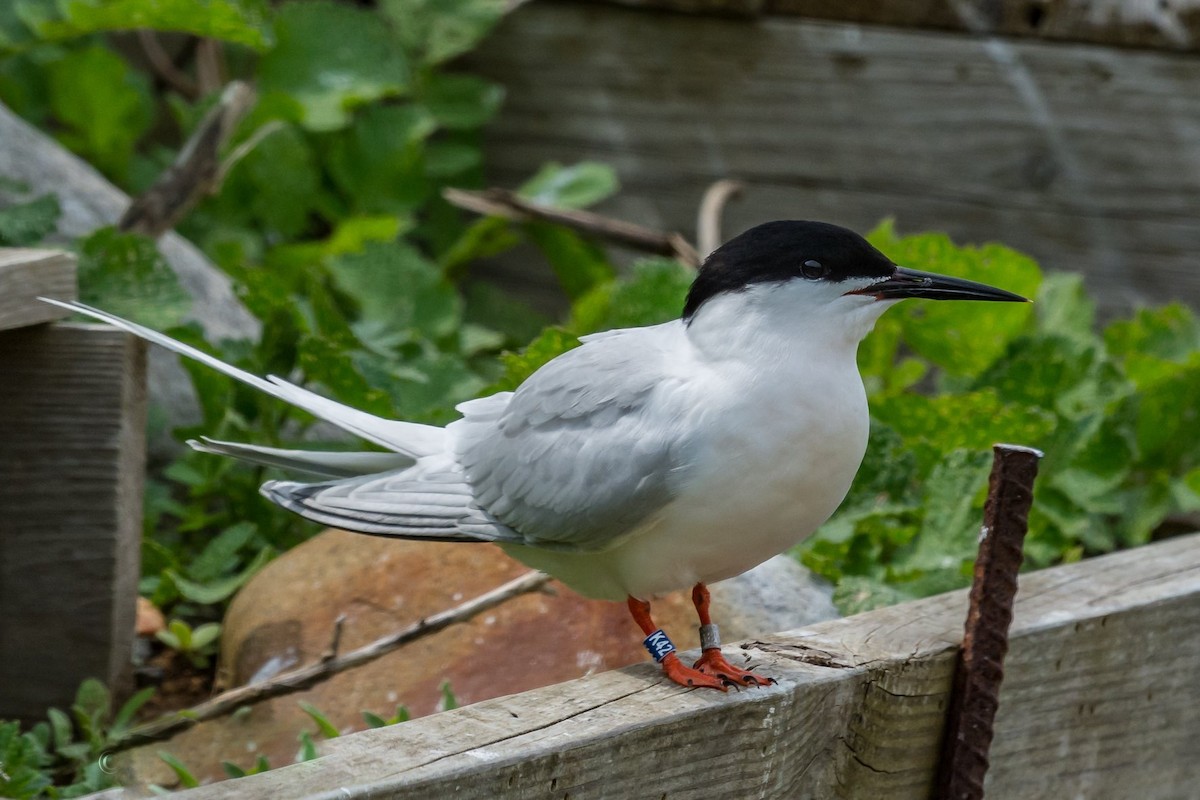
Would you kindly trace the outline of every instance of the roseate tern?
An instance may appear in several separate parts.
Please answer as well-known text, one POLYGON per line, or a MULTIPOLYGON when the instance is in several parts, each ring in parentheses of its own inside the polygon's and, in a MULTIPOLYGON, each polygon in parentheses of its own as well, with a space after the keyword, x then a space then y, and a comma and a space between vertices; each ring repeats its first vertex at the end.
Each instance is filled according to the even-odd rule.
POLYGON ((277 377, 259 378, 152 330, 77 303, 51 302, 99 319, 196 360, 313 414, 390 452, 336 453, 286 450, 206 439, 188 443, 199 450, 322 476, 321 482, 268 481, 260 489, 268 499, 311 520, 351 531, 424 540, 495 543, 519 561, 550 574, 587 597, 626 601, 651 653, 672 681, 685 686, 763 685, 770 680, 732 665, 722 655, 705 585, 740 574, 801 541, 827 520, 843 500, 866 451, 869 422, 865 391, 856 363, 857 346, 885 310, 901 299, 1025 301, 1017 295, 987 285, 898 266, 851 230, 820 222, 778 221, 757 226, 716 249, 700 267, 679 320, 657 325, 596 333, 537 370, 518 389, 458 404, 462 417, 444 428, 385 419, 347 407, 277 377), (702 657, 688 668, 650 617, 650 598, 690 586, 701 624, 702 657))

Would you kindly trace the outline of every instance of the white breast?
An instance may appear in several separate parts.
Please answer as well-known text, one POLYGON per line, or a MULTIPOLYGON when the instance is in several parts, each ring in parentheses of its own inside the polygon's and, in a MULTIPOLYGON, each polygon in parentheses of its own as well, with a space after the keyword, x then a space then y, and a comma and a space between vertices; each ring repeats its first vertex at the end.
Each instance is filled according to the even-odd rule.
POLYGON ((865 453, 869 427, 868 405, 855 360, 856 346, 885 305, 851 307, 860 331, 819 323, 830 321, 798 318, 788 299, 775 296, 755 307, 753 294, 734 296, 711 317, 689 331, 695 350, 695 370, 687 381, 693 409, 680 428, 685 432, 675 500, 633 534, 603 552, 573 553, 506 547, 515 557, 551 573, 585 595, 620 601, 627 594, 642 598, 733 577, 794 546, 827 520, 845 497, 865 453), (794 314, 782 322, 745 317, 778 315, 781 308, 794 314), (812 340, 830 330, 841 334, 830 341, 812 340))
POLYGON ((864 391, 857 372, 826 377, 821 385, 775 387, 781 391, 753 393, 744 402, 710 418, 707 430, 712 437, 698 453, 697 462, 684 491, 644 535, 634 536, 613 554, 627 592, 643 598, 699 582, 714 582, 741 574, 804 539, 832 515, 848 491, 865 452, 869 422, 864 391))

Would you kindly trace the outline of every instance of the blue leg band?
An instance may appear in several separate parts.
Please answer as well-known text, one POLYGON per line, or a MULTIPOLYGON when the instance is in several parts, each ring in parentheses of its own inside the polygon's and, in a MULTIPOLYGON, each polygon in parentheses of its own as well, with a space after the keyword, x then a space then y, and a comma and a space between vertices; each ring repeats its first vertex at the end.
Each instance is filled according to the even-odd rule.
POLYGON ((676 650, 675 646, 663 631, 660 628, 645 638, 643 643, 646 649, 656 662, 661 662, 668 655, 676 650))

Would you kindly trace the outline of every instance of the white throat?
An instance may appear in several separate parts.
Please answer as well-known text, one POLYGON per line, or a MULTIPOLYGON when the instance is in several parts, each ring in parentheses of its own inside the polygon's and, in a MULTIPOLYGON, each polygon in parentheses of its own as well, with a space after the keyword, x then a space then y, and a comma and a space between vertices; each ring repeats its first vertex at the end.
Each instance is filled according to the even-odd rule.
POLYGON ((688 323, 687 336, 700 355, 711 360, 769 361, 782 366, 780 360, 794 360, 798 350, 804 353, 804 360, 828 363, 848 360, 853 363, 859 342, 870 332, 880 315, 897 301, 878 300, 870 296, 845 294, 857 285, 848 281, 841 284, 790 281, 783 283, 762 283, 714 297, 703 304, 688 323))

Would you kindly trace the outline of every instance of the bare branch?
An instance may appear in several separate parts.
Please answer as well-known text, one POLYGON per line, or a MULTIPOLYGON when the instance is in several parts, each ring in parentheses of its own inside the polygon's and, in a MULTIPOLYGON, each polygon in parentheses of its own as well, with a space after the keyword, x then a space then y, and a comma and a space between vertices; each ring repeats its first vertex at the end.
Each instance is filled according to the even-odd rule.
POLYGON ((231 151, 229 155, 223 160, 219 166, 215 182, 211 191, 216 191, 224 182, 230 170, 243 158, 247 155, 262 141, 275 132, 286 129, 286 125, 281 120, 272 120, 259 127, 244 141, 231 151))
POLYGON ((331 641, 325 652, 321 655, 322 661, 327 662, 336 658, 339 652, 341 637, 345 621, 347 620, 346 614, 342 613, 335 619, 331 641))
POLYGON ((721 231, 721 221, 724 209, 729 200, 737 198, 745 188, 743 183, 730 179, 723 179, 715 182, 707 189, 702 199, 697 218, 697 236, 699 252, 705 257, 724 243, 721 231))
POLYGON ((137 30, 138 39, 141 47, 156 75, 162 79, 176 91, 189 99, 194 100, 200 95, 198 86, 192 78, 177 67, 169 55, 164 49, 155 32, 147 29, 137 30))
POLYGON ((554 208, 529 201, 508 190, 496 188, 477 192, 446 187, 442 196, 452 205, 484 215, 501 217, 518 221, 543 220, 559 224, 640 250, 676 258, 695 269, 701 261, 695 249, 680 233, 666 233, 632 223, 613 219, 588 211, 554 208))
POLYGON ((309 688, 341 672, 374 660, 408 643, 469 619, 514 597, 541 589, 550 579, 549 575, 532 571, 456 607, 431 616, 342 656, 336 656, 337 641, 340 637, 340 624, 335 624, 334 641, 331 645, 332 655, 328 652, 315 662, 265 681, 229 690, 189 709, 172 713, 133 729, 109 751, 114 752, 151 742, 166 740, 200 722, 229 714, 239 708, 309 688))
POLYGON ((196 51, 196 64, 197 80, 200 96, 205 96, 219 88, 224 82, 221 43, 214 39, 204 38, 199 41, 196 51))
POLYGON ((119 230, 136 232, 155 238, 173 227, 201 197, 211 192, 219 185, 218 178, 223 175, 218 155, 240 120, 253 105, 255 94, 248 84, 236 81, 229 84, 218 103, 209 111, 181 150, 174 163, 164 171, 150 188, 132 202, 118 223, 119 230))

